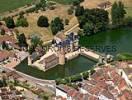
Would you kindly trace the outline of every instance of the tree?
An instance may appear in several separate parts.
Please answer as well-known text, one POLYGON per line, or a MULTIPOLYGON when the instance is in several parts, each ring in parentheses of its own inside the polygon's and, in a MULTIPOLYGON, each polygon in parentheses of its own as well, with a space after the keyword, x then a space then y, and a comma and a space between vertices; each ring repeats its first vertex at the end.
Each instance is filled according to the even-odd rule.
POLYGON ((18 42, 20 47, 27 47, 28 46, 25 35, 23 32, 22 34, 21 34, 17 36, 18 38, 18 42))
POLYGON ((119 11, 119 16, 120 18, 119 19, 122 24, 124 18, 125 18, 126 11, 125 10, 124 5, 120 0, 118 3, 119 9, 118 7, 119 11))
POLYGON ((21 17, 18 18, 16 24, 17 27, 21 26, 24 27, 28 27, 29 24, 28 23, 27 19, 21 16, 21 17))
POLYGON ((79 0, 73 0, 73 6, 77 6, 81 3, 80 2, 79 0))
POLYGON ((117 3, 116 1, 112 6, 111 12, 112 24, 117 26, 123 23, 123 19, 125 18, 126 10, 125 12, 124 4, 120 1, 117 3))
POLYGON ((64 29, 64 24, 63 24, 61 19, 58 17, 55 18, 55 19, 51 21, 51 28, 53 35, 54 35, 58 34, 56 33, 64 29))
POLYGON ((12 17, 7 17, 5 20, 6 26, 9 28, 14 28, 15 26, 15 25, 14 21, 12 17))
POLYGON ((37 22, 37 25, 40 27, 48 27, 49 26, 48 19, 46 16, 40 16, 37 22))
POLYGON ((3 41, 2 44, 2 48, 8 50, 9 48, 5 41, 3 41))
POLYGON ((0 34, 3 35, 5 35, 5 30, 3 29, 2 28, 0 34))
POLYGON ((83 15, 84 11, 84 7, 82 6, 77 6, 77 8, 75 10, 75 16, 79 16, 83 15))
POLYGON ((65 25, 68 25, 69 24, 69 20, 67 19, 65 19, 65 25))
POLYGON ((82 30, 83 28, 83 32, 87 35, 90 35, 101 31, 106 30, 109 23, 109 21, 108 12, 102 9, 97 9, 98 8, 94 9, 85 9, 82 14, 82 11, 78 10, 77 17, 79 24, 79 26, 82 30))
POLYGON ((73 0, 73 4, 72 2, 73 6, 76 6, 81 5, 79 4, 85 0, 73 0))
POLYGON ((46 0, 40 0, 40 7, 44 10, 45 10, 46 4, 46 0))
POLYGON ((94 26, 92 22, 90 22, 86 23, 83 27, 83 31, 86 35, 90 35, 93 34, 94 26))
POLYGON ((131 27, 132 27, 132 17, 127 17, 126 19, 125 17, 124 24, 131 27))
POLYGON ((43 42, 40 37, 36 36, 33 36, 31 39, 31 44, 35 49, 38 45, 42 45, 43 43, 43 42))
POLYGON ((73 13, 74 12, 72 7, 71 7, 67 10, 69 15, 72 15, 73 13))

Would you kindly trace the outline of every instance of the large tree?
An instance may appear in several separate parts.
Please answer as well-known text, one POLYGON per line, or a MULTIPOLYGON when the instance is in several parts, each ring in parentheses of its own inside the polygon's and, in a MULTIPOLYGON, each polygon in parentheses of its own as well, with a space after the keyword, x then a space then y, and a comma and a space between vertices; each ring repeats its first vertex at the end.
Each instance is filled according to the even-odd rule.
POLYGON ((51 21, 51 28, 53 35, 55 35, 60 31, 64 29, 64 25, 62 21, 59 17, 56 17, 55 19, 51 21))
POLYGON ((46 16, 40 16, 37 22, 37 25, 40 27, 48 27, 49 26, 48 19, 46 16))
POLYGON ((118 25, 122 24, 125 17, 126 12, 124 6, 124 5, 120 0, 119 2, 115 2, 112 6, 111 12, 112 24, 114 25, 118 25))
POLYGON ((77 6, 77 8, 75 10, 75 16, 79 16, 83 15, 84 11, 84 10, 83 6, 77 6))
POLYGON ((22 34, 21 34, 17 36, 19 45, 21 47, 27 47, 28 46, 25 35, 23 32, 22 34))
POLYGON ((84 33, 88 35, 90 35, 104 30, 108 28, 107 27, 109 23, 109 21, 108 12, 102 9, 85 9, 83 14, 79 16, 77 16, 80 28, 83 29, 84 33))
POLYGON ((9 28, 14 28, 15 26, 15 25, 14 21, 12 17, 7 17, 5 20, 6 26, 9 28))

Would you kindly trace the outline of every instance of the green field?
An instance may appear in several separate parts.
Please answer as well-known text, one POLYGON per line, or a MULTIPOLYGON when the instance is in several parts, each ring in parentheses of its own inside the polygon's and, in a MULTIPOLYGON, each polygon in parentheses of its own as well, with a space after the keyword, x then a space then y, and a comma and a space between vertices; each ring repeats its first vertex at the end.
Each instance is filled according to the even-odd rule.
POLYGON ((48 0, 50 1, 59 2, 57 3, 64 4, 70 4, 74 1, 72 0, 48 0))
POLYGON ((11 10, 15 9, 19 7, 21 7, 27 4, 29 4, 34 0, 0 0, 0 13, 11 10))

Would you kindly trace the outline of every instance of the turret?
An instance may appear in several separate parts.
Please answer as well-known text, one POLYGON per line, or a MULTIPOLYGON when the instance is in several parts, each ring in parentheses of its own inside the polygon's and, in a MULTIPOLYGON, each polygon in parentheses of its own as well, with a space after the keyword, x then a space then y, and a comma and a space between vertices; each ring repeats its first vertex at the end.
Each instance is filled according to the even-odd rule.
POLYGON ((64 48, 62 46, 59 51, 59 63, 60 65, 64 65, 65 63, 65 55, 64 48))

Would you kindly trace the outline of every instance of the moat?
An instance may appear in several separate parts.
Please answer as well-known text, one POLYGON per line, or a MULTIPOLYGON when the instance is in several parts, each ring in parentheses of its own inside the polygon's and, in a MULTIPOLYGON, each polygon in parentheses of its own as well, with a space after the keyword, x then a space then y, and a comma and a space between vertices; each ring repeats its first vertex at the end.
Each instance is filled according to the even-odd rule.
POLYGON ((32 76, 43 79, 48 79, 52 80, 50 79, 54 80, 52 79, 63 78, 69 76, 74 75, 78 73, 80 73, 87 70, 91 69, 96 63, 95 61, 90 60, 85 57, 81 56, 78 57, 70 61, 66 62, 66 64, 64 66, 58 65, 55 67, 50 69, 45 72, 37 69, 38 68, 32 67, 27 65, 27 59, 23 61, 20 65, 16 67, 16 71, 17 70, 32 76))
MULTIPOLYGON (((122 28, 124 29, 119 29, 105 32, 99 33, 95 35, 87 37, 81 37, 80 39, 80 43, 82 46, 89 47, 92 49, 96 50, 100 52, 110 53, 111 54, 115 55, 119 53, 125 52, 129 52, 132 53, 132 28, 122 28)), ((43 79, 52 79, 61 78, 77 74, 90 69, 97 63, 93 61, 86 58, 87 57, 80 56, 72 60, 67 62, 64 66, 59 66, 59 65, 45 72, 39 70, 35 68, 31 67, 27 65, 27 61, 26 60, 22 62, 19 66, 16 67, 16 71, 17 70, 32 76, 43 79)))

